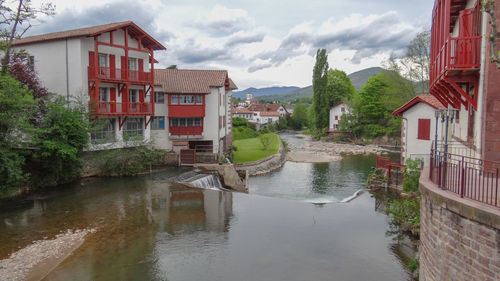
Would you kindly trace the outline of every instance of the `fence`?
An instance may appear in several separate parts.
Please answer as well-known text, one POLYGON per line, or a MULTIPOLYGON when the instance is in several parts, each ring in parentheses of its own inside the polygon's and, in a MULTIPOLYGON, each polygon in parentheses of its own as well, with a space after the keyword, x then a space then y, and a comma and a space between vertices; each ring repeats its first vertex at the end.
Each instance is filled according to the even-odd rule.
POLYGON ((500 162, 488 161, 482 159, 437 151, 436 153, 432 148, 431 153, 430 170, 429 177, 431 181, 440 187, 455 193, 463 197, 481 202, 493 206, 499 207, 498 195, 499 181, 499 172, 500 162))

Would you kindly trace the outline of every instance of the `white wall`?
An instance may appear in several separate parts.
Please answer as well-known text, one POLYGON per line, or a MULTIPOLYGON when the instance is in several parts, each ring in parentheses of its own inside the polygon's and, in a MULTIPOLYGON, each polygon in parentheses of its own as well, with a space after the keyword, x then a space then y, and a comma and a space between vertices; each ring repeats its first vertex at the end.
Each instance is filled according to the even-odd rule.
POLYGON ((334 127, 339 124, 341 118, 342 120, 342 115, 347 114, 349 114, 351 110, 349 106, 348 105, 343 103, 343 104, 338 105, 330 109, 329 114, 329 129, 330 131, 334 131, 338 130, 334 127), (344 108, 346 112, 342 112, 342 108, 344 108), (335 116, 338 116, 338 120, 335 120, 335 116))
MULTIPOLYGON (((424 159, 426 166, 428 163, 432 143, 435 138, 435 132, 436 126, 434 108, 424 103, 420 102, 407 110, 403 113, 403 124, 402 128, 403 136, 402 143, 404 150, 402 154, 405 162, 407 158, 420 158, 424 159), (418 139, 418 119, 430 119, 430 140, 422 140, 418 139)), ((439 130, 442 127, 439 119, 438 131, 438 140, 440 140, 442 135, 442 130, 439 130)))

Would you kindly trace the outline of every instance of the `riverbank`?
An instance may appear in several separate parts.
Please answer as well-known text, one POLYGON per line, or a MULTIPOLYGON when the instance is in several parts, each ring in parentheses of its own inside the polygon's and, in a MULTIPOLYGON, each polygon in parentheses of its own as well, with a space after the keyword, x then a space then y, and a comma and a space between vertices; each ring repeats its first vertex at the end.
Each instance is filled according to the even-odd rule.
POLYGON ((336 161, 340 160, 342 154, 351 154, 355 155, 364 154, 364 155, 371 154, 382 154, 390 151, 377 145, 360 145, 344 143, 338 143, 312 140, 310 136, 299 133, 295 133, 294 137, 304 139, 304 141, 298 142, 289 142, 288 145, 289 150, 287 158, 288 161, 297 162, 301 162, 318 163, 336 161))
POLYGON ((54 239, 48 240, 41 240, 33 242, 32 244, 13 253, 7 258, 0 261, 0 273, 1 279, 5 281, 24 280, 41 280, 77 249, 83 244, 85 236, 90 233, 94 233, 96 229, 84 229, 82 230, 69 230, 63 233, 56 235, 54 239))

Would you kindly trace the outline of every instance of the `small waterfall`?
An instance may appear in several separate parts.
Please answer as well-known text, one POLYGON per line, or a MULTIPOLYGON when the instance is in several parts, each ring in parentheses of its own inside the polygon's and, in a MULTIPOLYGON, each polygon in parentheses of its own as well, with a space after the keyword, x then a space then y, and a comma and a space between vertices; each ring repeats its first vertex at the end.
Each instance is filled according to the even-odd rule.
POLYGON ((175 178, 174 177, 174 181, 181 183, 186 184, 193 187, 208 189, 219 190, 227 190, 223 185, 218 174, 216 173, 204 173, 198 170, 194 170, 182 174, 175 178))

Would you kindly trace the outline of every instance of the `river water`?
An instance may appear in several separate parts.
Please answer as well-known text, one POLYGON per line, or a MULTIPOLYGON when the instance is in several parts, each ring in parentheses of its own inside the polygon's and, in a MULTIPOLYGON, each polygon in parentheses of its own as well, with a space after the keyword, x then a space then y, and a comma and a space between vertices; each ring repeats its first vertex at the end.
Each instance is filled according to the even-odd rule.
POLYGON ((173 168, 166 171, 143 177, 91 179, 23 199, 0 203, 0 259, 6 258, 10 253, 37 240, 54 237, 57 233, 70 229, 97 228, 96 232, 88 235, 82 246, 43 280, 288 280, 337 280, 341 281, 382 280, 411 280, 401 260, 398 244, 388 232, 388 219, 380 207, 384 203, 365 191, 347 203, 339 203, 362 189, 368 172, 374 162, 371 156, 355 156, 338 162, 323 164, 286 163, 282 169, 270 174, 250 179, 249 194, 188 188, 172 183, 166 179, 186 170, 173 168))

